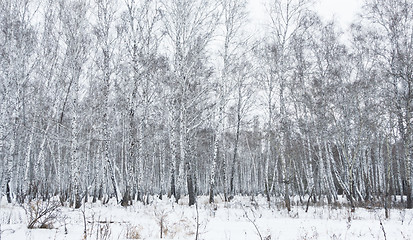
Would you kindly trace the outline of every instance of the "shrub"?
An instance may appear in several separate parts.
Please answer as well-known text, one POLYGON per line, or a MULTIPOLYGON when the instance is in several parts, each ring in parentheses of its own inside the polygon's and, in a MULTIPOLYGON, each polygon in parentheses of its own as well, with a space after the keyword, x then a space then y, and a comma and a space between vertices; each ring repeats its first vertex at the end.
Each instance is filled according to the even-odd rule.
POLYGON ((28 218, 28 223, 27 227, 30 229, 37 228, 44 228, 49 229, 53 228, 53 223, 57 221, 60 211, 60 203, 57 201, 48 200, 48 201, 33 200, 25 203, 22 206, 24 209, 28 218))

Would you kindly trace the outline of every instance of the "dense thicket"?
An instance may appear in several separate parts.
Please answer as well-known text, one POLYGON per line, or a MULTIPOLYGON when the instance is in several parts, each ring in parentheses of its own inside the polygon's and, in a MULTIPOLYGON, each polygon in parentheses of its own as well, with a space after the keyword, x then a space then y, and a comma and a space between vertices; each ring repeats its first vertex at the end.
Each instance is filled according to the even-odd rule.
POLYGON ((193 204, 198 194, 209 194, 211 203, 218 194, 229 201, 234 194, 264 194, 269 201, 275 196, 282 196, 286 207, 290 210, 290 196, 310 196, 313 201, 325 199, 332 204, 340 194, 345 195, 353 207, 367 202, 383 202, 387 210, 398 196, 408 209, 412 207, 412 172, 413 143, 412 137, 413 79, 413 2, 409 0, 365 0, 363 13, 344 35, 334 22, 324 22, 313 12, 309 0, 268 0, 268 21, 262 34, 253 34, 256 27, 248 23, 247 1, 243 0, 62 0, 58 1, 0 0, 0 123, 1 195, 12 201, 59 196, 61 200, 79 208, 82 201, 106 201, 112 197, 125 206, 148 196, 167 194, 177 199, 189 194, 189 204, 193 204))

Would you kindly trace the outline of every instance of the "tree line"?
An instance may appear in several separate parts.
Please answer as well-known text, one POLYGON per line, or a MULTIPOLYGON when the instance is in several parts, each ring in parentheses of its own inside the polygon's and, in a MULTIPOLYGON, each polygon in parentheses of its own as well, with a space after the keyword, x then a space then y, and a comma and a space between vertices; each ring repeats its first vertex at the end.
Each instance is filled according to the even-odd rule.
POLYGON ((266 5, 267 22, 258 35, 255 31, 258 27, 249 23, 248 4, 246 0, 13 0, 0 0, 0 122, 1 196, 6 196, 9 202, 59 196, 61 201, 77 208, 85 201, 108 201, 111 197, 124 206, 153 195, 174 197, 176 201, 188 194, 190 206, 195 203, 197 195, 208 195, 211 203, 218 195, 229 202, 235 194, 265 195, 268 201, 281 196, 287 210, 291 207, 290 196, 309 197, 314 202, 326 199, 329 204, 337 201, 340 194, 345 195, 352 207, 367 203, 383 203, 386 209, 400 202, 407 208, 412 208, 412 168, 413 146, 412 132, 413 86, 413 2, 402 0, 365 0, 362 12, 345 34, 334 21, 325 22, 312 9, 312 0, 267 0, 266 5))

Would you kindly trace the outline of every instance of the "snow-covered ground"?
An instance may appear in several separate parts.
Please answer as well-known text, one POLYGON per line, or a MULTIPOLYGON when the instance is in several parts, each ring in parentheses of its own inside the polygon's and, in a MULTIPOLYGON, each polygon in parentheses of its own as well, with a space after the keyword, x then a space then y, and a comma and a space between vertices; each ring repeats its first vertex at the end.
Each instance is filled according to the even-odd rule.
POLYGON ((219 202, 213 205, 209 204, 206 197, 198 197, 198 212, 199 220, 197 224, 197 208, 186 206, 187 199, 182 199, 179 204, 175 203, 164 196, 163 200, 151 199, 151 204, 145 205, 138 203, 126 208, 111 202, 107 205, 87 203, 83 208, 74 210, 66 207, 60 209, 51 229, 27 229, 28 218, 24 209, 17 205, 8 204, 2 199, 0 212, 1 232, 1 240, 40 239, 119 239, 160 239, 161 230, 164 239, 195 239, 198 224, 199 239, 314 239, 386 239, 413 239, 413 210, 392 209, 390 219, 384 219, 384 210, 357 208, 353 214, 348 208, 340 206, 310 206, 309 211, 305 213, 305 205, 294 205, 292 210, 289 214, 280 204, 273 204, 269 207, 264 198, 237 197, 229 203, 222 202, 217 198, 219 202), (86 220, 86 236, 83 232, 86 220))

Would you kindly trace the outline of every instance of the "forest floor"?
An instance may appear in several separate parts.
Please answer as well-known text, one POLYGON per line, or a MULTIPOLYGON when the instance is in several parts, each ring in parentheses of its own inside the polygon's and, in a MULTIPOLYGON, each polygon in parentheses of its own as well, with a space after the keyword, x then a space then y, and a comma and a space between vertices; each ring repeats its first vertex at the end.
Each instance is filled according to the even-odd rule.
POLYGON ((23 206, 7 203, 4 197, 1 201, 0 217, 1 229, 1 240, 37 239, 41 240, 50 239, 97 239, 160 239, 162 234, 162 238, 169 239, 196 239, 198 225, 198 239, 249 239, 369 239, 413 239, 413 210, 397 209, 392 209, 389 220, 385 218, 383 209, 356 208, 353 212, 342 204, 310 206, 309 211, 305 212, 306 204, 298 204, 295 200, 291 212, 287 212, 280 204, 272 203, 270 207, 263 197, 250 198, 238 196, 227 204, 217 197, 217 204, 208 204, 208 197, 198 197, 198 207, 187 205, 187 197, 180 200, 178 204, 165 197, 161 201, 157 198, 152 199, 150 204, 144 205, 140 202, 128 207, 122 207, 111 201, 105 205, 98 203, 87 203, 79 209, 64 207, 57 208, 48 216, 50 221, 44 225, 47 229, 28 229, 30 214, 34 215, 45 206, 41 203, 23 206), (86 235, 84 232, 86 224, 86 235))

